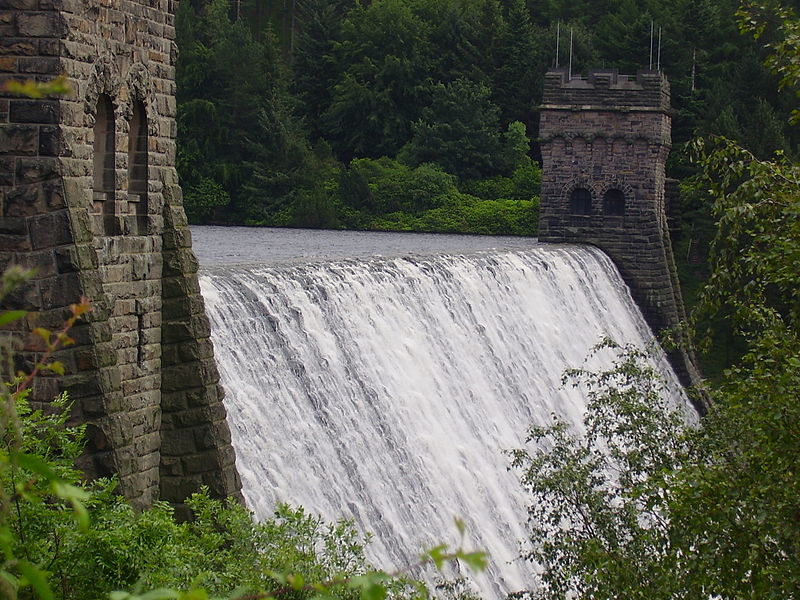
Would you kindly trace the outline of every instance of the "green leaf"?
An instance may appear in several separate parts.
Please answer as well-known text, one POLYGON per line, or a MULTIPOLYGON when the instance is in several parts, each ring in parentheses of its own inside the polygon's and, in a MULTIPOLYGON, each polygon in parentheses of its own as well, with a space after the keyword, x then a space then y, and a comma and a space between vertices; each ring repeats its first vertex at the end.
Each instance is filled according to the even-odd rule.
POLYGON ((384 584, 373 583, 361 589, 361 600, 384 600, 387 596, 387 590, 384 584))
POLYGON ((39 327, 33 330, 33 333, 48 343, 53 332, 45 328, 39 327))
POLYGON ((447 559, 446 555, 447 545, 442 544, 433 548, 429 550, 423 558, 431 560, 439 570, 443 565, 447 559))
POLYGON ((2 526, 0 529, 0 548, 7 560, 12 560, 13 556, 13 544, 15 537, 11 532, 8 527, 2 526))
POLYGON ((288 575, 287 580, 288 584, 295 590, 300 591, 305 587, 305 581, 302 575, 288 575))
POLYGON ((28 561, 20 560, 18 563, 18 567, 26 581, 42 600, 55 600, 54 596, 47 581, 45 573, 28 561))
POLYGON ((483 552, 474 552, 468 553, 458 552, 458 558, 474 570, 479 572, 485 570, 488 565, 487 553, 483 552))
POLYGON ((90 494, 82 489, 57 479, 51 482, 51 489, 56 496, 65 500, 76 501, 85 501, 90 498, 90 494))
POLYGON ((48 480, 57 480, 57 476, 43 459, 37 456, 23 452, 10 452, 12 462, 25 469, 48 480))
POLYGON ((465 535, 466 526, 464 521, 458 517, 454 517, 454 521, 459 533, 462 537, 465 535))
POLYGON ((4 570, 0 570, 0 578, 4 579, 15 591, 19 585, 19 581, 13 574, 9 572, 4 570))
POLYGON ((62 376, 65 374, 65 368, 63 364, 59 361, 55 361, 47 364, 43 367, 45 369, 62 376))
POLYGON ((2 326, 25 317, 27 313, 26 311, 18 310, 13 310, 11 311, 6 311, 0 314, 0 326, 2 326))
POLYGON ((78 525, 79 529, 83 532, 88 532, 90 523, 89 514, 85 506, 76 498, 71 498, 71 505, 72 503, 74 517, 78 525))

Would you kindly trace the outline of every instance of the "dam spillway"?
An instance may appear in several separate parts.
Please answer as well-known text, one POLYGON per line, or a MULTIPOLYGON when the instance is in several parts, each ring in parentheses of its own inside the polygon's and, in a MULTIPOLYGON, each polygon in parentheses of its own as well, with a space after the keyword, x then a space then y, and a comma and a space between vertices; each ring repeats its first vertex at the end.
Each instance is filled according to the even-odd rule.
MULTIPOLYGON (((578 424, 586 403, 578 390, 560 385, 564 369, 582 366, 592 347, 604 336, 643 347, 652 337, 612 262, 598 250, 579 246, 531 246, 506 249, 372 258, 338 258, 271 264, 208 266, 201 270, 201 287, 208 310, 244 494, 256 516, 268 516, 279 501, 301 506, 328 519, 353 518, 361 531, 374 534, 367 553, 374 564, 388 571, 414 562, 422 548, 459 541, 452 518, 461 517, 467 525, 468 547, 488 550, 493 564, 474 581, 487 599, 530 586, 532 566, 518 559, 525 537, 526 499, 502 450, 522 446, 529 425, 547 423, 553 413, 578 424)), ((609 355, 594 356, 588 367, 608 366, 609 355)), ((665 359, 658 366, 678 389, 665 359)))

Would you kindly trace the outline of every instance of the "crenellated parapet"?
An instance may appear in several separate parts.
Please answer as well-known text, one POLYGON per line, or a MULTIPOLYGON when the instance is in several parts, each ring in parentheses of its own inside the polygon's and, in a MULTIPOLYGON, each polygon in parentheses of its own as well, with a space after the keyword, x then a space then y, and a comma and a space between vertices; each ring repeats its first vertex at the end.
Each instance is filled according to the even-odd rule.
POLYGON ((626 112, 633 110, 643 111, 668 112, 670 105, 670 91, 667 79, 659 71, 641 71, 635 76, 620 75, 616 69, 591 71, 587 77, 571 76, 566 69, 553 69, 546 73, 544 83, 543 108, 550 110, 590 110, 599 109, 626 112))
POLYGON ((60 352, 59 359, 68 367, 65 377, 39 377, 33 400, 44 404, 66 389, 74 403, 75 419, 88 424, 89 448, 80 465, 91 476, 117 474, 123 493, 140 506, 159 498, 178 503, 204 483, 218 496, 240 494, 208 327, 196 275, 197 270, 176 173, 175 29, 173 0, 9 0, 0 11, 0 82, 12 79, 46 81, 65 74, 70 90, 65 95, 38 100, 6 94, 0 98, 0 268, 13 263, 37 269, 33 281, 5 304, 30 311, 30 317, 15 330, 20 366, 34 362, 39 349, 30 331, 34 326, 55 327, 64 320, 69 304, 88 296, 94 307, 87 320, 73 330, 76 345, 60 352))

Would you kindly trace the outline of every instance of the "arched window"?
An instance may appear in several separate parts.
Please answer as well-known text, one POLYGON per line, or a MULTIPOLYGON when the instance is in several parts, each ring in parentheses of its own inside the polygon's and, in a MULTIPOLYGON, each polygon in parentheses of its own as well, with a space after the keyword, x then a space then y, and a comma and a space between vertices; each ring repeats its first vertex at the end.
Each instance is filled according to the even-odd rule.
POLYGON ((148 183, 148 151, 147 118, 144 105, 141 101, 135 101, 133 107, 133 112, 130 125, 128 155, 128 207, 131 221, 130 226, 132 233, 141 235, 147 233, 147 217, 148 209, 147 205, 148 183))
POLYGON ((605 215, 614 216, 623 216, 625 213, 625 195, 620 189, 610 188, 604 195, 604 199, 603 206, 605 215))
POLYGON ((105 235, 113 235, 118 233, 116 224, 115 211, 115 125, 113 104, 109 96, 103 94, 98 97, 96 116, 93 131, 94 135, 93 182, 93 213, 102 224, 99 228, 105 235))
POLYGON ((570 198, 570 203, 571 213, 577 215, 590 215, 592 211, 592 204, 591 193, 588 189, 581 187, 573 189, 570 198))

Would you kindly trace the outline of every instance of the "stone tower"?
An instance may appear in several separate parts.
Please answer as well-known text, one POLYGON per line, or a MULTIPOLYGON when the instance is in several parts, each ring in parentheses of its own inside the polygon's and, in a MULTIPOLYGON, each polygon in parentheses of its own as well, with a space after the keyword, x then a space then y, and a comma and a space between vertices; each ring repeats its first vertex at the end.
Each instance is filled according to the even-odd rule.
POLYGON ((30 331, 35 326, 56 328, 67 315, 66 307, 86 295, 94 305, 91 314, 71 333, 77 343, 57 356, 68 367, 66 376, 38 378, 33 400, 46 403, 62 389, 69 391, 76 419, 88 424, 89 447, 81 465, 90 476, 118 474, 122 493, 141 507, 159 498, 179 503, 200 485, 209 485, 213 494, 239 496, 240 488, 204 309, 175 167, 176 133, 174 0, 4 0, 0 14, 0 81, 33 79, 43 82, 64 73, 72 91, 54 98, 32 99, 3 93, 0 100, 0 268, 13 263, 36 269, 32 283, 5 300, 4 306, 30 310, 28 320, 16 327, 17 361, 30 364, 40 349, 30 331))
MULTIPOLYGON (((587 78, 570 77, 566 70, 551 70, 546 74, 540 124, 540 139, 543 164, 539 240, 549 242, 591 243, 606 252, 616 264, 653 331, 657 333, 677 325, 686 318, 669 235, 665 208, 665 166, 671 143, 670 92, 666 76, 654 71, 640 72, 636 77, 622 76, 615 70, 592 71, 587 78)), ((685 385, 696 384, 700 380, 694 362, 685 351, 674 351, 669 357, 685 385)))

